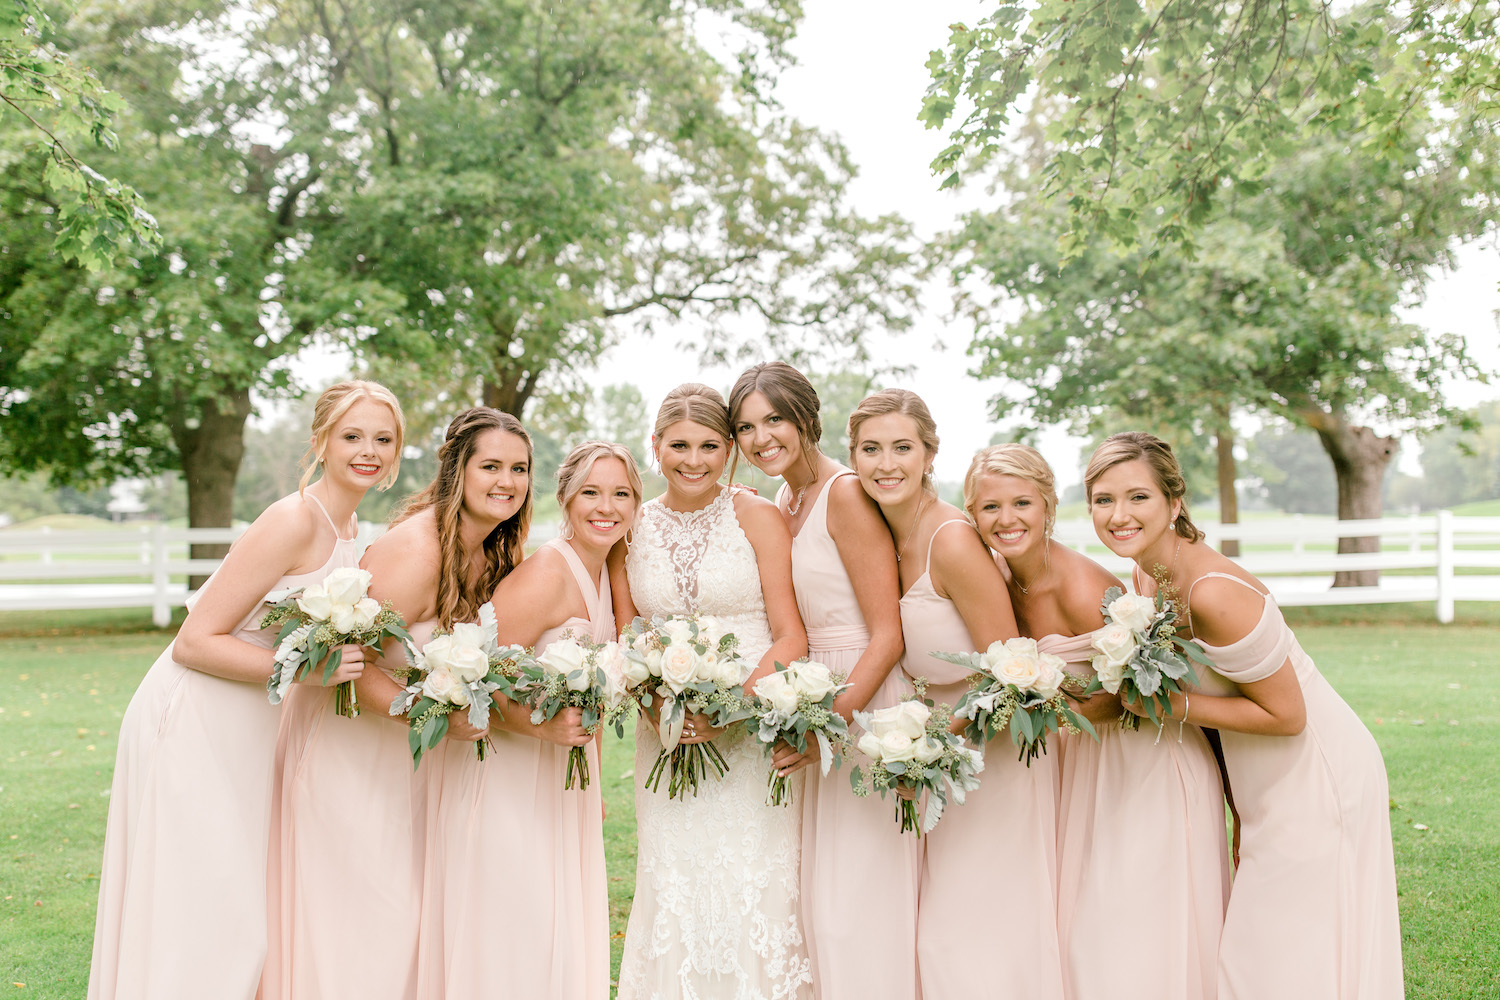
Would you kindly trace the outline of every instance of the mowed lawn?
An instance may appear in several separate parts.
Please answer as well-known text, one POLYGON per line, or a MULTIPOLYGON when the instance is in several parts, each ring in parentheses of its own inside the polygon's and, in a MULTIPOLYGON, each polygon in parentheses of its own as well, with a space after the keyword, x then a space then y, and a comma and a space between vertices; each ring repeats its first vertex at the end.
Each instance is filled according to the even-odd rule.
MULTIPOLYGON (((1460 605, 1460 623, 1443 627, 1431 622, 1431 607, 1289 610, 1305 647, 1374 733, 1385 755, 1390 777, 1408 998, 1500 998, 1500 764, 1500 657, 1495 649, 1500 606, 1460 605)), ((171 633, 143 630, 141 613, 103 612, 65 615, 0 615, 0 996, 80 999, 86 990, 100 859, 118 724, 133 690, 171 633)), ((612 943, 616 969, 634 878, 633 743, 607 736, 603 778, 608 812, 605 833, 610 875, 612 943)))

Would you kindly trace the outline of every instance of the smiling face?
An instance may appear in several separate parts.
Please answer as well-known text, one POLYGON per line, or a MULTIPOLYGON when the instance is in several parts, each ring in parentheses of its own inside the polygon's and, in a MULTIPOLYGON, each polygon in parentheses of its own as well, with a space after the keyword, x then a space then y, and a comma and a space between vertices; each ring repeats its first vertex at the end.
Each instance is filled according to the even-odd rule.
POLYGON ((794 423, 774 408, 764 393, 757 391, 749 394, 740 405, 734 428, 736 443, 745 457, 762 472, 771 477, 783 477, 787 469, 802 461, 804 452, 800 434, 794 423))
POLYGON ((566 514, 573 538, 587 545, 607 551, 627 532, 634 520, 637 504, 625 463, 617 458, 605 456, 595 460, 581 487, 569 502, 566 514))
POLYGON ((1093 482, 1090 493, 1091 516, 1099 538, 1116 554, 1144 564, 1143 560, 1165 563, 1164 553, 1177 537, 1168 527, 1181 505, 1169 499, 1156 481, 1149 464, 1143 460, 1137 459, 1120 463, 1107 469, 1093 482))
POLYGON ((854 469, 868 494, 883 507, 914 501, 920 497, 924 475, 932 459, 921 440, 915 419, 901 413, 890 413, 866 418, 860 423, 852 450, 854 469))
POLYGON ((982 538, 992 550, 1010 560, 1022 556, 1046 544, 1048 519, 1045 502, 1037 485, 1029 479, 1004 474, 985 474, 976 477, 973 493, 969 505, 982 538))
POLYGON ((473 452, 464 466, 463 498, 465 515, 497 524, 507 520, 521 510, 527 497, 531 476, 529 452, 526 441, 513 433, 499 428, 493 428, 481 433, 475 441, 473 452))
POLYGON ((669 492, 673 496, 674 506, 689 507, 706 502, 719 492, 719 481, 729 457, 729 443, 717 432, 693 421, 683 420, 669 425, 653 441, 653 447, 669 492))
POLYGON ((353 404, 339 420, 327 439, 323 450, 324 475, 340 485, 363 492, 380 482, 397 459, 397 422, 391 409, 384 403, 368 399, 361 399, 353 404))

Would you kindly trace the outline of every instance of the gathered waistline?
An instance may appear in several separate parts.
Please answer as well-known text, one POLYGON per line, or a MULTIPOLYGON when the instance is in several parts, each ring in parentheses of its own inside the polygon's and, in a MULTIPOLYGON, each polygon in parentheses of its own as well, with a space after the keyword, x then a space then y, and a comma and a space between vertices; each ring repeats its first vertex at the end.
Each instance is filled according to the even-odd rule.
POLYGON ((807 627, 806 632, 810 650, 834 650, 861 649, 869 645, 870 637, 868 630, 862 626, 857 625, 841 626, 807 627))

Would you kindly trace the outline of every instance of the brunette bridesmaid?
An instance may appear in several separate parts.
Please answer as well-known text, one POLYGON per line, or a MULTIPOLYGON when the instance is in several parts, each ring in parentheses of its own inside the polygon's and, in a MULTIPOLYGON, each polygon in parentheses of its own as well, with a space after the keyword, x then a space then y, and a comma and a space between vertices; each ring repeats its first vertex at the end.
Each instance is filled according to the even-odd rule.
MULTIPOLYGON (((893 669, 903 652, 895 548, 879 509, 850 470, 822 453, 818 395, 810 382, 792 366, 775 361, 754 366, 740 376, 730 395, 731 424, 741 453, 765 474, 784 478, 775 502, 792 535, 792 568, 797 604, 808 635, 809 657, 844 675, 852 687, 838 697, 833 708, 854 726, 851 711, 889 707, 911 692, 901 671, 893 669)), ((849 794, 848 762, 823 778, 815 755, 806 757, 783 745, 771 762, 784 774, 809 765, 803 798, 802 905, 815 994, 824 1000, 907 1000, 918 995, 916 960, 917 893, 920 879, 920 844, 892 821, 889 803, 849 794), (871 949, 866 926, 856 914, 881 912, 881 947, 871 949)))
MULTIPOLYGON (((1073 1000, 1208 1000, 1215 996, 1216 956, 1229 878, 1222 785, 1213 751, 1197 726, 1171 723, 1163 734, 1149 721, 1137 729, 1122 728, 1120 698, 1102 692, 1078 706, 1099 736, 1059 734, 1049 752, 1058 755, 1061 773, 1058 819, 1058 931, 1066 996, 1073 1000), (1141 958, 1141 937, 1121 931, 1134 926, 1151 935, 1152 975, 1121 976, 1141 958)), ((1019 443, 985 448, 975 456, 965 480, 965 505, 985 542, 998 555, 1021 632, 1036 639, 1040 650, 1063 658, 1071 675, 1091 676, 1094 634, 1105 626, 1101 608, 1105 592, 1121 582, 1097 563, 1051 539, 1057 502, 1052 471, 1038 451, 1019 443)))
MULTIPOLYGON (((492 715, 491 750, 483 763, 461 745, 445 749, 440 791, 430 801, 419 999, 474 1000, 497 996, 608 999, 610 983, 607 889, 602 828, 601 774, 597 740, 583 728, 581 709, 567 708, 547 722, 533 726, 527 708, 504 701, 492 715), (564 789, 569 751, 587 745, 590 779, 588 788, 564 789), (506 954, 499 968, 483 956, 500 941, 506 954)), ((606 560, 612 548, 628 535, 641 499, 641 479, 630 451, 616 444, 590 440, 572 450, 558 471, 557 500, 564 519, 561 536, 546 543, 502 580, 494 594, 500 644, 534 647, 538 654, 564 635, 588 645, 617 639, 606 560)))
MULTIPOLYGON (((407 665, 404 650, 393 640, 355 686, 362 713, 352 720, 338 716, 328 692, 310 688, 287 704, 280 735, 277 829, 280 849, 273 860, 272 945, 261 990, 265 1000, 340 997, 410 997, 415 995, 426 787, 439 762, 428 757, 414 776, 405 718, 386 711, 402 687, 394 675, 407 665)), ((437 630, 474 620, 499 581, 519 561, 530 514, 530 441, 515 418, 489 407, 475 407, 455 417, 438 452, 439 469, 432 483, 409 499, 393 517, 391 529, 369 546, 361 565, 372 573, 371 596, 389 602, 409 624, 413 641, 421 648, 437 630)), ((449 715, 448 742, 472 756, 472 742, 484 734, 468 725, 463 712, 449 715)))
MULTIPOLYGON (((281 712, 266 699, 276 634, 259 630, 269 594, 320 583, 332 570, 355 566, 355 508, 371 486, 395 482, 405 424, 398 401, 386 388, 354 380, 327 388, 315 405, 309 456, 315 459, 296 493, 271 504, 233 545, 219 569, 188 602, 189 613, 177 637, 149 670, 124 715, 113 779, 88 993, 90 1000, 159 1000, 166 997, 212 997, 247 1000, 255 995, 267 949, 266 870, 276 732, 281 712), (308 486, 315 468, 323 474, 308 486)), ((347 645, 329 685, 359 678, 366 653, 347 645)), ((322 671, 314 669, 299 690, 323 698, 322 671)))
MULTIPOLYGON (((950 804, 938 826, 923 838, 925 855, 918 914, 918 960, 922 994, 930 998, 1009 995, 1056 1000, 1064 995, 1055 922, 1057 758, 1045 754, 1026 767, 1003 736, 986 747, 980 786, 961 806, 950 804)), ((928 699, 952 706, 967 688, 967 670, 930 656, 933 651, 970 652, 1019 634, 1002 574, 975 530, 960 511, 938 499, 930 477, 938 446, 936 429, 926 404, 910 391, 889 388, 864 399, 849 418, 849 437, 855 470, 865 491, 877 501, 895 540, 901 587, 900 610, 906 650, 902 666, 910 678, 926 677, 928 699)))
POLYGON ((1239 856, 1217 956, 1218 1000, 1300 996, 1345 1000, 1396 1000, 1404 991, 1386 770, 1374 738, 1304 653, 1263 583, 1207 545, 1189 517, 1183 475, 1169 445, 1151 435, 1132 431, 1107 438, 1088 463, 1085 478, 1095 529, 1111 550, 1136 562, 1136 585, 1148 596, 1158 588, 1152 574, 1160 574, 1185 609, 1185 633, 1200 642, 1216 669, 1200 669, 1203 690, 1172 696, 1173 717, 1219 730, 1229 783, 1241 828, 1239 856))

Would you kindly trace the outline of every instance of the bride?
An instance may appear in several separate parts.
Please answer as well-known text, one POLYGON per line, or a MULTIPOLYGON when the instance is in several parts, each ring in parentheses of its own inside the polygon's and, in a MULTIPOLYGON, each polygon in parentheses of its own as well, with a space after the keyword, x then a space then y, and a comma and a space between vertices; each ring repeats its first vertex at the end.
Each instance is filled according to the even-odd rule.
MULTIPOLYGON (((636 884, 619 977, 619 1000, 726 998, 762 1000, 811 997, 811 973, 799 915, 800 809, 765 806, 768 759, 742 724, 715 731, 703 716, 686 718, 682 742, 713 740, 730 766, 726 776, 701 783, 696 796, 672 801, 664 784, 655 792, 636 784, 638 851, 636 884)), ((719 484, 732 448, 728 409, 718 391, 690 382, 669 392, 657 416, 652 443, 667 485, 665 494, 643 505, 625 563, 629 586, 616 587, 617 621, 628 622, 636 615, 709 614, 738 637, 740 655, 759 664, 746 687, 775 668, 807 654, 806 638, 792 590, 789 532, 771 502, 719 484)), ((637 720, 636 781, 642 781, 663 747, 649 717, 637 720)))

